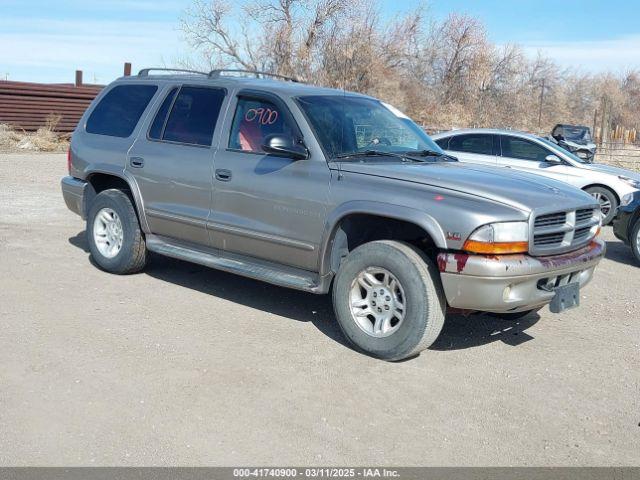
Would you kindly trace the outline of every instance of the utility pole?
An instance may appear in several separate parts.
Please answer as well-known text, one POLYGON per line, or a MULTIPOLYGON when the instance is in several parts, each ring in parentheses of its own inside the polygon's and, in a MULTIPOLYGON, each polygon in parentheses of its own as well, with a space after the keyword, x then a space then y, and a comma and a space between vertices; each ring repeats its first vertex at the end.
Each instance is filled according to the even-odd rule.
POLYGON ((543 103, 545 87, 545 78, 543 78, 542 81, 541 86, 540 97, 539 106, 538 127, 539 132, 541 132, 541 123, 542 115, 543 103))
POLYGON ((606 94, 602 96, 601 103, 601 131, 600 129, 601 137, 601 145, 605 145, 609 138, 609 127, 610 103, 606 94))

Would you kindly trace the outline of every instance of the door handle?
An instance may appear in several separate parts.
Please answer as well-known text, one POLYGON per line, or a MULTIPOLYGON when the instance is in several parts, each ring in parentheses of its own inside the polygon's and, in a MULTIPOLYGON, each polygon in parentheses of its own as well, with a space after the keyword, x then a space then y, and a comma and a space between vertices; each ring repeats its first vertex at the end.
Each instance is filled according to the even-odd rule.
POLYGON ((215 172, 215 178, 220 181, 230 181, 232 177, 232 173, 230 170, 222 169, 216 169, 215 172))
POLYGON ((143 168, 144 164, 144 158, 140 157, 131 157, 130 160, 130 165, 135 168, 143 168))

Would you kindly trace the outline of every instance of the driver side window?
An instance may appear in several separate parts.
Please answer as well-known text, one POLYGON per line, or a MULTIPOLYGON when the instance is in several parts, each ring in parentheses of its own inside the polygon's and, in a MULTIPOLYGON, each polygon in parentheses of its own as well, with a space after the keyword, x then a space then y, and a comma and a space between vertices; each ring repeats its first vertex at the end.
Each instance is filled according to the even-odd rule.
POLYGON ((544 162, 546 156, 551 153, 543 147, 525 139, 509 136, 501 136, 502 156, 507 157, 538 162, 544 162))
POLYGON ((237 104, 228 145, 230 149, 256 153, 264 153, 262 146, 265 142, 266 137, 273 134, 282 134, 290 136, 294 135, 294 130, 287 120, 280 108, 268 100, 240 97, 237 104))

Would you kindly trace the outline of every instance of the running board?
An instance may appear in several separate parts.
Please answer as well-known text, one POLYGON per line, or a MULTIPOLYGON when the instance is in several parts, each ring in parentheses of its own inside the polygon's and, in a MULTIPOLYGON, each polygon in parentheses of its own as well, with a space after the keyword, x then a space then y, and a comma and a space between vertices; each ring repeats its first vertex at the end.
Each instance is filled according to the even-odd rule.
POLYGON ((208 249, 204 247, 196 247, 165 237, 150 234, 145 236, 147 249, 159 254, 240 275, 267 282, 276 285, 314 293, 326 293, 329 285, 324 281, 319 281, 319 276, 311 272, 293 267, 284 266, 243 255, 227 252, 223 254, 220 250, 208 249))

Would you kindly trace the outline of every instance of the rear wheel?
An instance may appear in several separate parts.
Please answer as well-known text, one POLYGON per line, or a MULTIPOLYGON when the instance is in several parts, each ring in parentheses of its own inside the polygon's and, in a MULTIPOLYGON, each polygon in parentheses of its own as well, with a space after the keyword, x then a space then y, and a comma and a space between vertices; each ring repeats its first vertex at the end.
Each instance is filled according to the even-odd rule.
POLYGON ((122 274, 134 273, 143 269, 146 263, 146 247, 144 238, 138 222, 137 215, 129 197, 122 190, 110 189, 99 193, 95 198, 92 204, 87 217, 87 237, 92 258, 103 269, 111 273, 122 274))
POLYGON ((603 217, 602 224, 605 225, 609 224, 613 219, 617 210, 618 202, 614 193, 609 189, 601 187, 591 187, 584 190, 594 197, 598 201, 603 217))
POLYGON ((376 357, 387 360, 400 360, 417 354, 431 345, 437 338, 444 324, 446 303, 437 270, 431 261, 411 245, 396 241, 376 241, 362 245, 351 252, 341 264, 333 286, 333 303, 338 322, 345 336, 360 350, 376 357))

